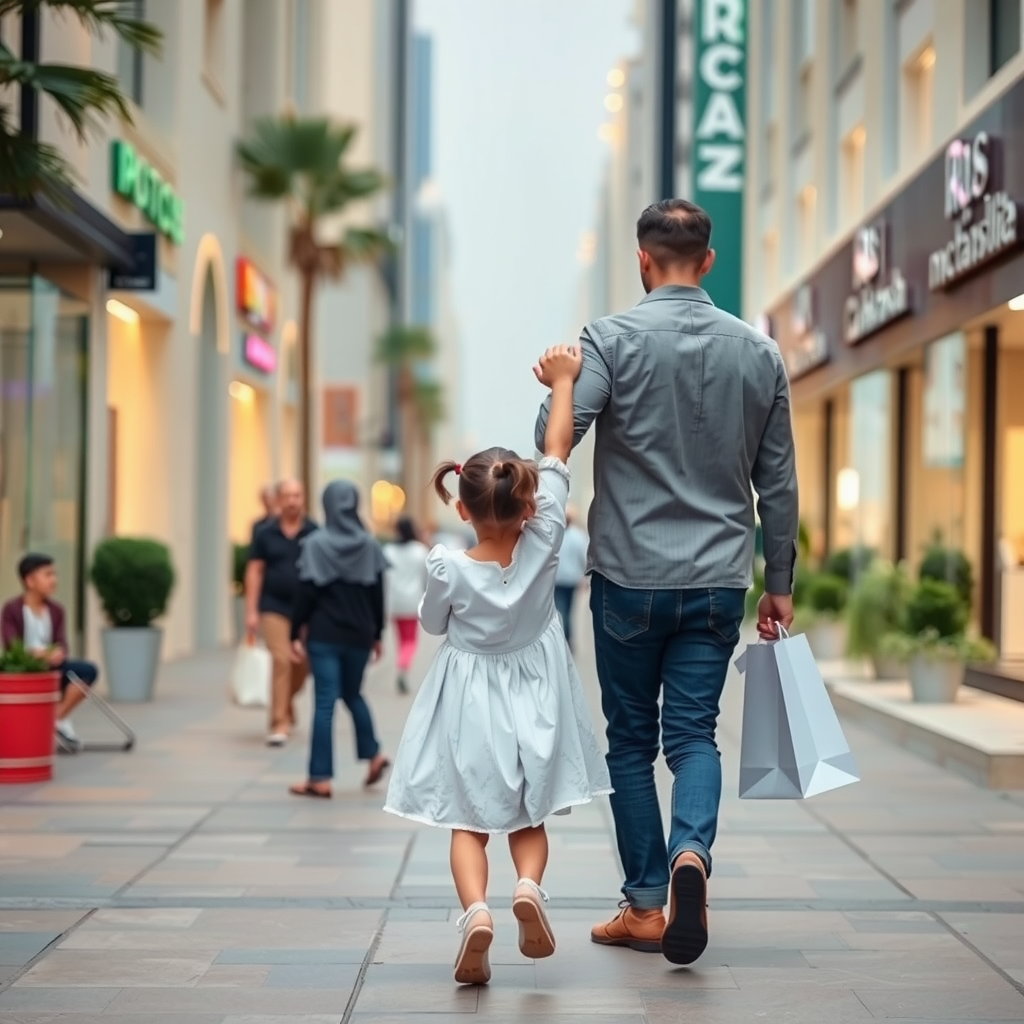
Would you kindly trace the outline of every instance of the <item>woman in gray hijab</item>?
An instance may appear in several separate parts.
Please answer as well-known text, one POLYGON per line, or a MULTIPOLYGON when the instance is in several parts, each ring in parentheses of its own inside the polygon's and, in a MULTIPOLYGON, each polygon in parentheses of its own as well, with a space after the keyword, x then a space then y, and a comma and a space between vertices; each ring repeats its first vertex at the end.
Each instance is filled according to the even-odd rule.
POLYGON ((333 773, 333 719, 336 701, 343 700, 354 722, 357 759, 370 762, 364 785, 371 786, 382 778, 390 763, 380 750, 371 713, 360 691, 367 662, 379 658, 384 621, 383 575, 386 565, 381 546, 365 528, 358 515, 358 491, 350 482, 339 480, 328 484, 323 495, 325 527, 309 535, 303 543, 298 563, 299 589, 292 612, 291 637, 295 658, 307 656, 314 679, 314 710, 308 779, 289 790, 296 795, 330 798, 333 773))

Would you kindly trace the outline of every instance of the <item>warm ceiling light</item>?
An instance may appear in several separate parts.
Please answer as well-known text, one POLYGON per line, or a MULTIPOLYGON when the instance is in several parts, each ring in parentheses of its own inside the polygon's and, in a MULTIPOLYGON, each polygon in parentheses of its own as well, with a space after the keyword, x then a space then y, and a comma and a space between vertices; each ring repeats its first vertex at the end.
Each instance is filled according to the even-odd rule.
POLYGON ((134 309, 116 299, 110 298, 106 304, 106 309, 109 314, 129 324, 137 324, 140 319, 139 313, 134 309))
POLYGON ((612 142, 615 136, 613 124, 605 122, 600 125, 598 131, 598 138, 603 142, 612 142))
POLYGON ((616 68, 609 71, 607 77, 607 84, 612 88, 617 89, 622 87, 625 82, 625 74, 620 68, 616 68))
POLYGON ((1020 294, 1009 301, 1008 306, 1011 311, 1024 311, 1024 294, 1020 294))
POLYGON ((934 66, 936 59, 936 53, 933 46, 927 46, 920 54, 918 60, 918 66, 923 70, 927 70, 934 66))
POLYGON ((254 389, 249 385, 240 381, 232 381, 229 385, 229 393, 231 397, 242 402, 250 402, 254 399, 255 395, 254 389))
POLYGON ((623 99, 621 95, 612 93, 607 95, 605 98, 604 103, 605 108, 610 112, 615 113, 621 111, 623 104, 623 99))
POLYGON ((866 140, 866 128, 862 125, 857 125, 850 134, 850 140, 853 145, 858 148, 862 147, 866 140))

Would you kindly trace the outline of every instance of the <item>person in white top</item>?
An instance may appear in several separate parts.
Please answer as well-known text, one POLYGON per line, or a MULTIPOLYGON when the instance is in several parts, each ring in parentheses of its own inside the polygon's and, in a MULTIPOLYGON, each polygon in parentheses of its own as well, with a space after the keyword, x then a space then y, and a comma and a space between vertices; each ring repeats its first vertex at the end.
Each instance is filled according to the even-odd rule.
POLYGON ((567 527, 559 554, 555 590, 555 603, 561 619, 566 639, 572 650, 572 619, 574 599, 577 591, 586 577, 588 547, 589 541, 587 533, 576 522, 576 511, 571 506, 566 509, 567 527))
POLYGON ((429 549, 418 539, 415 527, 411 519, 403 517, 396 524, 397 541, 384 546, 384 552, 388 567, 386 574, 386 589, 389 613, 395 626, 398 645, 397 654, 397 690, 403 694, 409 693, 407 676, 416 652, 419 628, 418 615, 420 602, 426 589, 427 577, 426 562, 429 549))
POLYGON ((562 346, 548 352, 534 372, 554 391, 543 459, 537 464, 500 447, 476 454, 463 465, 443 463, 434 475, 434 487, 446 504, 451 498, 443 480, 453 471, 458 479, 457 511, 475 530, 478 544, 463 553, 436 547, 429 554, 427 588, 420 607, 420 621, 429 634, 446 636, 411 708, 395 761, 385 811, 452 831, 450 865, 464 913, 459 923, 463 936, 455 967, 455 981, 461 984, 486 984, 490 979, 489 951, 495 926, 487 905, 487 845, 490 834, 506 834, 518 879, 511 908, 519 924, 519 949, 532 960, 552 955, 556 945, 543 905, 547 898, 540 887, 549 856, 544 820, 611 791, 608 772, 553 602, 556 562, 564 531, 569 472, 565 464, 572 442, 572 389, 581 364, 579 351, 562 346))

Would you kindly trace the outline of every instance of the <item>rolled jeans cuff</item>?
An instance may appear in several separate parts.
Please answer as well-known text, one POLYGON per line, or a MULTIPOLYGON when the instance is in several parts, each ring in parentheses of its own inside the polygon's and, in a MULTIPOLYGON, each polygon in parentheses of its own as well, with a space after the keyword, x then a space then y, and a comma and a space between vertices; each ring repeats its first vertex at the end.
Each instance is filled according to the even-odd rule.
POLYGON ((668 902, 668 886, 640 889, 622 889, 623 894, 632 908, 636 910, 662 910, 668 902))
POLYGON ((691 852, 696 854, 700 858, 704 865, 707 878, 711 876, 712 868, 712 858, 710 852, 700 844, 692 841, 688 841, 680 844, 672 853, 669 860, 670 870, 673 868, 678 857, 685 852, 691 852))

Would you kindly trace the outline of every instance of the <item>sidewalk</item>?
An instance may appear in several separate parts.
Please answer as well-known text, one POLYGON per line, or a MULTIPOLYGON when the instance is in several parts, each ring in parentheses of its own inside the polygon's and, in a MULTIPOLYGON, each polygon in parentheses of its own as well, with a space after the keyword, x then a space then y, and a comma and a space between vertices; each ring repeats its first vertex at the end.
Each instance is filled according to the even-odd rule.
MULTIPOLYGON (((725 796, 711 892, 711 947, 693 969, 673 969, 663 958, 590 945, 589 924, 614 912, 620 881, 606 801, 552 821, 551 914, 560 947, 554 959, 523 962, 508 906, 513 874, 501 844, 493 843, 492 895, 498 930, 489 989, 456 989, 451 977, 458 910, 447 867, 447 835, 382 814, 383 793, 364 794, 344 710, 338 721, 339 776, 334 801, 302 801, 284 791, 304 774, 305 735, 283 752, 263 747, 263 713, 230 708, 224 699, 228 654, 216 654, 165 667, 155 704, 126 711, 140 736, 134 753, 60 758, 57 779, 46 786, 0 789, 0 1021, 4 1024, 339 1024, 436 1024, 474 1013, 481 1024, 581 1024, 596 1017, 603 1024, 731 1024, 750 1021, 830 1024, 891 1018, 908 1023, 1024 1021, 1024 791, 993 794, 856 729, 848 730, 865 782, 807 803, 750 803, 735 799, 741 684, 731 678, 722 720, 725 796)), ((387 750, 395 750, 407 702, 395 694, 388 664, 372 670, 367 689, 387 750)), ((585 680, 595 679, 589 641, 580 663, 585 680)))

